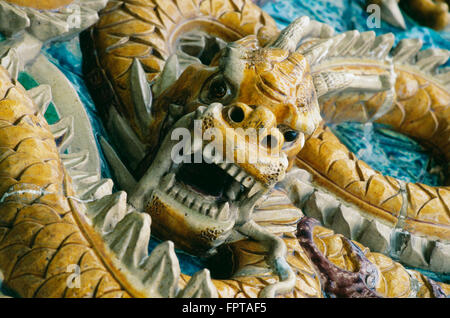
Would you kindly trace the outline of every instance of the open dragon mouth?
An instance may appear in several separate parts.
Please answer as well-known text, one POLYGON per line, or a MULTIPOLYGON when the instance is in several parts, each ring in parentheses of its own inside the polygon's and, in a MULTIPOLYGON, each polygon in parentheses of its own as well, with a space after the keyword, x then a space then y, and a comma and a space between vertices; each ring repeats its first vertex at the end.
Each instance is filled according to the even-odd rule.
MULTIPOLYGON (((167 194, 186 207, 205 216, 222 221, 227 221, 235 214, 240 202, 247 198, 258 189, 262 187, 261 183, 256 180, 241 168, 234 164, 225 162, 217 164, 204 162, 200 163, 192 163, 172 164, 171 168, 161 180, 161 189, 167 194)), ((195 161, 193 154, 191 162, 195 161)))
MULTIPOLYGON (((202 129, 208 125, 222 132, 228 128, 222 117, 223 104, 215 103, 207 106, 199 107, 193 112, 186 114, 176 121, 164 137, 150 167, 133 190, 133 195, 129 200, 134 206, 142 209, 152 216, 152 229, 155 236, 161 239, 170 239, 179 248, 194 255, 210 256, 220 245, 241 239, 242 235, 239 231, 242 225, 250 220, 255 206, 277 181, 283 177, 288 164, 285 154, 279 158, 257 157, 255 163, 251 162, 252 157, 248 156, 249 148, 242 137, 242 144, 223 144, 221 139, 195 142, 195 120, 202 120, 202 129), (174 133, 177 128, 187 129, 189 134, 180 135, 183 140, 176 137, 179 132, 174 133)), ((231 137, 225 142, 230 142, 231 137)))

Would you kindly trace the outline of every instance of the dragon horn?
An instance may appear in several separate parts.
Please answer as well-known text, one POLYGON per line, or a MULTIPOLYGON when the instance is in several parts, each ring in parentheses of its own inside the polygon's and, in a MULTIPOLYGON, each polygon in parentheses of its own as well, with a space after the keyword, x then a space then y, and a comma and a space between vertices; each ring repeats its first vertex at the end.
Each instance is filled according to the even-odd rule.
POLYGON ((300 41, 307 37, 330 38, 334 33, 334 29, 330 26, 324 23, 313 20, 306 16, 298 18, 291 23, 284 29, 281 32, 278 38, 268 44, 269 47, 275 48, 279 48, 287 50, 291 52, 295 51, 300 41))
POLYGON ((281 32, 277 39, 271 44, 269 46, 273 48, 278 48, 287 50, 291 52, 295 51, 299 42, 303 37, 308 26, 310 22, 310 18, 306 16, 302 16, 304 17, 297 18, 284 29, 281 32))

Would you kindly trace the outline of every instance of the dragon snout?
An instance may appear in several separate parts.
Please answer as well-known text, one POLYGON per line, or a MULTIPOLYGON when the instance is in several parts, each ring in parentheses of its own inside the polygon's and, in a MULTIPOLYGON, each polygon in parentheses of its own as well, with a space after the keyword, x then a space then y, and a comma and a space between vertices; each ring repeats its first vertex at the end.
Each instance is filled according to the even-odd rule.
MULTIPOLYGON (((224 106, 218 103, 214 103, 209 106, 202 116, 204 132, 209 129, 214 132, 213 142, 216 143, 216 153, 221 161, 231 162, 241 170, 243 170, 266 187, 270 187, 282 179, 289 165, 288 157, 290 157, 291 144, 298 144, 292 141, 293 131, 289 131, 290 137, 288 143, 284 135, 286 128, 277 124, 277 118, 271 110, 263 106, 248 105, 243 103, 234 103, 224 106)), ((303 145, 301 133, 293 137, 303 145)))
POLYGON ((234 128, 241 129, 246 134, 256 133, 257 138, 254 142, 258 143, 261 147, 265 148, 271 152, 280 152, 284 141, 283 135, 278 128, 276 116, 267 108, 263 106, 249 106, 243 103, 235 103, 223 108, 222 116, 234 128))

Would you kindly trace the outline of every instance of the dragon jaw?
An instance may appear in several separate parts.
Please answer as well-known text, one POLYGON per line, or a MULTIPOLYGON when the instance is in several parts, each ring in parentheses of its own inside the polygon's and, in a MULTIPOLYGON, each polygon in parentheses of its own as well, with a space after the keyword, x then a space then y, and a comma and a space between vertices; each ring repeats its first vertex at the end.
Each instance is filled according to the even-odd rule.
MULTIPOLYGON (((263 161, 250 166, 247 162, 238 163, 224 160, 219 156, 210 157, 205 150, 214 143, 216 150, 227 145, 203 140, 198 149, 193 149, 186 155, 195 161, 195 157, 203 155, 202 163, 177 163, 172 160, 174 150, 180 141, 172 139, 173 132, 180 128, 187 128, 193 133, 195 119, 204 124, 213 122, 216 129, 227 129, 223 124, 222 112, 226 107, 215 102, 208 107, 199 107, 197 111, 183 116, 171 129, 164 140, 152 164, 133 192, 129 200, 132 205, 145 211, 152 216, 152 226, 154 233, 158 236, 171 239, 180 247, 195 254, 208 254, 216 247, 226 242, 234 241, 239 236, 235 230, 250 219, 254 204, 276 183, 282 179, 288 166, 287 154, 283 153, 274 158, 267 155, 263 161)), ((234 132, 225 137, 241 139, 233 156, 245 156, 245 151, 255 147, 250 144, 244 144, 246 140, 234 132)))

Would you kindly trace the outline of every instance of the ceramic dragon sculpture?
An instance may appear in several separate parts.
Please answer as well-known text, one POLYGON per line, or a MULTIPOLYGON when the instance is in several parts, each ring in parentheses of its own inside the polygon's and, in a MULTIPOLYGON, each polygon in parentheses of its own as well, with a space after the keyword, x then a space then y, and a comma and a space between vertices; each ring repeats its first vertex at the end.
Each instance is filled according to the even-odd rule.
MULTIPOLYGON (((39 109, 42 100, 25 91, 13 76, 1 69, 1 132, 0 268, 5 287, 19 297, 447 297, 450 288, 398 263, 447 273, 449 271, 449 188, 412 184, 383 175, 358 159, 322 124, 341 121, 381 121, 436 148, 449 160, 448 74, 435 70, 448 59, 448 51, 432 49, 420 51, 421 42, 403 39, 389 56, 394 41, 392 34, 376 37, 372 32, 360 33, 356 31, 335 35, 330 27, 302 16, 279 33, 273 20, 249 0, 109 1, 100 14, 99 23, 81 36, 87 78, 113 146, 103 139, 102 146, 120 188, 126 191, 112 193, 112 181, 82 176, 86 155, 66 153, 70 128, 48 126, 39 109), (180 248, 196 255, 218 258, 226 271, 222 278, 212 278, 206 269, 191 277, 180 273, 173 242, 160 243, 149 256, 147 251, 151 232, 163 240, 172 240, 180 248), (195 122, 200 122, 200 132, 213 129, 227 137, 219 143, 218 137, 196 144, 186 153, 190 159, 213 143, 217 153, 201 164, 169 160, 179 141, 171 136, 179 128, 195 134, 195 122), (73 273, 67 267, 78 265, 81 279, 78 289, 67 283, 73 273), (256 141, 241 134, 250 127, 261 132, 256 141), (261 160, 250 162, 251 152, 258 152, 261 160), (238 146, 225 151, 232 139, 238 146), (231 154, 230 162, 217 160, 231 154)), ((10 54, 1 63, 11 72, 15 67, 10 54)))

